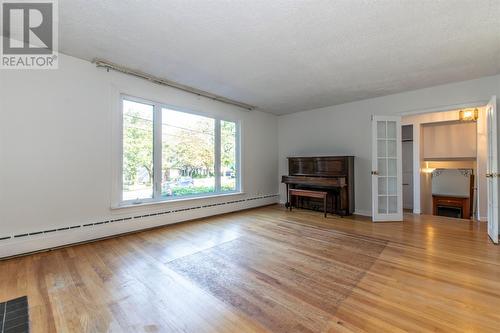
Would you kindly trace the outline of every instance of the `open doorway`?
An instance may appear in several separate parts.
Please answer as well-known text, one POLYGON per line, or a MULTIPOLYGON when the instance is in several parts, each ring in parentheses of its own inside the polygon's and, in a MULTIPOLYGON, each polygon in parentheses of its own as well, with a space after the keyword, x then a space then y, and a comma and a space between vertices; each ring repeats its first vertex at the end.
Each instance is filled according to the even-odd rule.
POLYGON ((411 142, 406 134, 407 142, 403 138, 403 201, 406 209, 410 209, 416 213, 444 216, 465 219, 473 219, 485 221, 487 217, 487 185, 485 180, 476 176, 486 173, 486 145, 481 144, 486 131, 486 107, 477 107, 469 109, 459 109, 406 116, 402 117, 402 134, 411 132, 411 142), (473 117, 463 117, 463 112, 472 113, 473 117), (412 167, 404 167, 410 162, 412 167))
POLYGON ((391 221, 403 221, 403 159, 402 152, 403 142, 402 135, 404 125, 406 131, 412 130, 413 169, 406 168, 406 172, 413 172, 413 212, 417 214, 441 215, 465 219, 488 220, 488 236, 494 243, 499 244, 499 191, 498 148, 496 96, 492 96, 488 104, 444 111, 417 112, 401 116, 392 116, 372 115, 372 222, 391 221), (440 182, 435 181, 441 174, 445 175, 440 182))

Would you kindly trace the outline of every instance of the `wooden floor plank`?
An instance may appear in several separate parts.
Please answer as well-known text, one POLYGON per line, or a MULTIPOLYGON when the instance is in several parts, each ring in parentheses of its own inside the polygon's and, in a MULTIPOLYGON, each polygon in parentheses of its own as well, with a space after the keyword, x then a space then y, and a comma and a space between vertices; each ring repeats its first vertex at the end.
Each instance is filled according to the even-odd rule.
POLYGON ((318 212, 299 210, 290 212, 276 205, 166 227, 89 244, 80 245, 0 262, 0 301, 28 295, 32 332, 466 332, 497 332, 500 317, 500 247, 492 245, 487 237, 485 223, 428 216, 406 214, 404 223, 372 223, 364 217, 324 217, 318 212))

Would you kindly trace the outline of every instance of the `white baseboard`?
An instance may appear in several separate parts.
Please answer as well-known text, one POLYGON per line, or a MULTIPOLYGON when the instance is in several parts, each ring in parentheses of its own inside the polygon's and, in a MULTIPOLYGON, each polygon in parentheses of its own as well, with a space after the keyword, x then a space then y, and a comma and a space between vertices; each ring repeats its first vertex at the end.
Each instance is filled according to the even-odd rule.
POLYGON ((278 199, 278 195, 268 195, 259 197, 230 201, 223 204, 215 205, 207 207, 196 207, 188 208, 152 216, 140 216, 132 217, 118 221, 110 221, 104 224, 83 225, 74 229, 62 230, 58 230, 32 235, 24 235, 21 237, 14 237, 0 241, 0 258, 4 258, 27 253, 55 248, 63 246, 97 239, 150 228, 201 218, 277 203, 278 199))

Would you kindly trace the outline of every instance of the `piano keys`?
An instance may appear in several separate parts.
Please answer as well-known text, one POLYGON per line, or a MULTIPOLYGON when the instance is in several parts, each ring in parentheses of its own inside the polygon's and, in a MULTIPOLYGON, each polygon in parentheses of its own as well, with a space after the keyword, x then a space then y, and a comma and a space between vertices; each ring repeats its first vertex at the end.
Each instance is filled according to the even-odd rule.
MULTIPOLYGON (((319 156, 317 157, 288 157, 289 175, 282 176, 282 183, 286 184, 287 190, 287 208, 291 204, 288 195, 288 188, 327 191, 332 200, 328 200, 328 212, 343 216, 353 214, 354 210, 354 156, 319 156)), ((318 210, 322 207, 322 203, 318 203, 314 198, 302 198, 301 206, 305 208, 318 210)))

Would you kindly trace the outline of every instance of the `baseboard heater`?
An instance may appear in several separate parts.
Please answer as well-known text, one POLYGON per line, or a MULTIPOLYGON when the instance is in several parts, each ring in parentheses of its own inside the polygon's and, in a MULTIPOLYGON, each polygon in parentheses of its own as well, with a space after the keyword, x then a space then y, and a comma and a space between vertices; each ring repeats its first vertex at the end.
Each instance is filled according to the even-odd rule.
POLYGON ((200 205, 172 210, 167 210, 148 214, 131 216, 114 219, 99 221, 77 225, 68 226, 52 229, 36 231, 8 236, 0 237, 0 242, 4 242, 10 240, 23 238, 31 236, 38 236, 42 234, 49 234, 82 228, 96 227, 107 224, 123 222, 133 220, 138 220, 150 217, 152 217, 175 213, 201 209, 238 203, 270 198, 276 197, 280 196, 277 193, 272 195, 267 195, 248 198, 204 205, 200 205))

